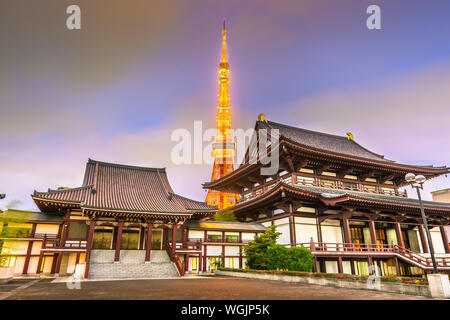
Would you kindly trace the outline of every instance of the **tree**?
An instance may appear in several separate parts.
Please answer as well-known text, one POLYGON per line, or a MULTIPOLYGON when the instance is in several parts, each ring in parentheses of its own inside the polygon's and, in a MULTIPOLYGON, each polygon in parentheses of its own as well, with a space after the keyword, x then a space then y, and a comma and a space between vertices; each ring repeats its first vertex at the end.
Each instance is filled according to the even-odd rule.
POLYGON ((268 269, 271 270, 287 270, 288 268, 287 264, 288 258, 287 259, 288 253, 288 248, 284 246, 279 244, 276 244, 269 247, 267 252, 268 256, 268 269))
POLYGON ((255 236, 253 240, 248 242, 248 244, 244 247, 244 251, 247 258, 247 266, 251 269, 268 270, 268 256, 267 252, 269 247, 275 245, 278 238, 281 234, 280 232, 276 232, 276 226, 269 226, 268 230, 262 234, 255 236))
POLYGON ((237 220, 237 219, 232 210, 225 210, 218 212, 213 216, 213 220, 216 221, 232 222, 236 222, 237 220))

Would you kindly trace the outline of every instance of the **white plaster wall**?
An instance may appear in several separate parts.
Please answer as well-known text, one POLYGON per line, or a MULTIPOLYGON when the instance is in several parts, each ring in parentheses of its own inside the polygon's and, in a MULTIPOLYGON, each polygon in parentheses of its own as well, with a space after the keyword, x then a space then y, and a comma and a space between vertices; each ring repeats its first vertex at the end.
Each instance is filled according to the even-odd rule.
POLYGON ((338 262, 336 261, 325 261, 326 274, 327 273, 338 273, 338 262))
POLYGON ((266 227, 267 227, 271 226, 271 222, 269 221, 267 222, 263 222, 262 225, 266 227))
MULTIPOLYGON (((39 259, 39 257, 31 257, 30 260, 28 268, 28 273, 31 274, 35 274, 37 270, 39 259)), ((47 273, 50 273, 51 269, 51 264, 50 262, 49 267, 47 273)))
POLYGON ((239 246, 225 246, 225 256, 239 256, 239 246))
POLYGON ((301 223, 303 224, 296 223, 295 225, 296 237, 296 242, 299 243, 309 243, 312 237, 314 241, 318 241, 317 232, 317 227, 315 223, 315 219, 310 219, 309 223, 301 223))
POLYGON ((76 254, 77 253, 73 253, 69 255, 68 263, 67 268, 66 274, 73 274, 75 270, 76 254))
POLYGON ((25 261, 25 257, 17 257, 16 260, 14 268, 14 274, 21 274, 23 273, 23 269, 25 261))
MULTIPOLYGON (((45 261, 43 272, 44 273, 50 273, 53 262, 54 257, 52 256, 46 256, 45 261)), ((35 265, 34 269, 30 270, 30 267, 28 272, 31 273, 36 273, 37 267, 37 261, 36 263, 36 267, 35 265)))
POLYGON ((59 226, 60 225, 52 224, 37 224, 35 233, 48 234, 58 234, 59 226))
POLYGON ((38 241, 34 241, 33 244, 31 254, 40 254, 40 250, 42 245, 42 242, 38 241))
POLYGON ((342 238, 342 234, 339 220, 335 220, 329 219, 321 223, 322 236, 323 242, 327 243, 341 243, 343 242, 342 238))
POLYGON ((194 238, 199 239, 197 238, 203 239, 204 237, 204 231, 196 230, 189 230, 188 237, 190 238, 194 238))
POLYGON ((208 245, 207 248, 207 256, 218 256, 218 255, 222 254, 222 246, 214 245, 208 245))
POLYGON ((280 225, 287 224, 289 223, 289 219, 287 218, 284 218, 280 219, 274 220, 274 224, 277 226, 280 225))
POLYGON ((242 233, 242 239, 245 240, 254 240, 255 233, 242 233))
POLYGON ((433 245, 433 246, 435 253, 445 253, 445 250, 442 238, 439 227, 436 227, 430 230, 430 234, 433 245))
POLYGON ((281 232, 281 234, 277 241, 278 244, 290 244, 290 232, 288 223, 283 225, 279 225, 276 230, 277 232, 281 232))
POLYGON ((207 231, 207 235, 222 235, 222 232, 220 231, 207 231))
POLYGON ((342 261, 343 271, 343 273, 350 274, 351 274, 351 261, 342 261))

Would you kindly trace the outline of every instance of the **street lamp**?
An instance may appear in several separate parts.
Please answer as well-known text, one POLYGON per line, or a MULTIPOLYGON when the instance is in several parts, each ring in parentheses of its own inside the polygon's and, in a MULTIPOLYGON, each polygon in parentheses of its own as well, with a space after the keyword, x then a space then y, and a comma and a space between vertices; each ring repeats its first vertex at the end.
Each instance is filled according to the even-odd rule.
POLYGON ((428 227, 426 218, 422 201, 420 191, 419 189, 423 189, 423 184, 426 180, 426 178, 422 175, 417 175, 417 176, 412 173, 408 173, 405 177, 406 182, 408 182, 412 187, 416 189, 420 205, 421 213, 426 233, 428 245, 430 251, 434 272, 434 273, 438 273, 437 267, 435 259, 434 252, 428 227))

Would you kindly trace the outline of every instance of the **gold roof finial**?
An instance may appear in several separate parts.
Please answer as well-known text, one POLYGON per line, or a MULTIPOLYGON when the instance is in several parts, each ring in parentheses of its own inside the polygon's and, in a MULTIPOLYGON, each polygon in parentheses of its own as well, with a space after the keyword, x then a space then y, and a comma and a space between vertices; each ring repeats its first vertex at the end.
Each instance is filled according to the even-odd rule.
POLYGON ((345 133, 347 134, 348 138, 348 140, 352 140, 353 142, 354 138, 354 137, 352 133, 350 132, 345 133))

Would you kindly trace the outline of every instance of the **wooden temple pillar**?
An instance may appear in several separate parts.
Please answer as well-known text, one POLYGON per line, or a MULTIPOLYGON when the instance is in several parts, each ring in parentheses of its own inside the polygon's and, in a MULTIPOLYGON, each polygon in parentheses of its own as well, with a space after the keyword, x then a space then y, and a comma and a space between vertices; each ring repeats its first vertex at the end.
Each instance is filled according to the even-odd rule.
POLYGON ((123 220, 120 220, 118 223, 117 235, 115 247, 115 254, 114 263, 119 263, 120 261, 120 249, 121 245, 122 233, 124 222, 123 220))
POLYGON ((176 238, 177 228, 177 224, 175 221, 172 225, 172 245, 171 252, 172 250, 172 255, 174 255, 176 251, 176 238))
POLYGON ((403 235, 401 230, 401 226, 399 222, 395 222, 394 225, 396 234, 397 242, 399 247, 404 248, 404 242, 403 235))
POLYGON ((369 228, 371 240, 371 244, 374 245, 378 244, 377 243, 376 231, 375 224, 374 220, 369 220, 369 228))
POLYGON ((445 253, 450 254, 450 248, 448 236, 446 230, 444 226, 440 226, 440 231, 443 243, 444 249, 445 249, 445 253))
POLYGON ((295 222, 295 218, 293 215, 293 211, 292 204, 289 204, 289 220, 290 238, 290 242, 291 246, 295 246, 297 242, 296 241, 296 237, 295 222))
POLYGON ((423 224, 419 224, 418 227, 421 241, 423 250, 423 253, 430 253, 426 235, 425 233, 425 229, 423 224))
POLYGON ((57 255, 56 265, 55 272, 55 276, 59 276, 61 264, 63 253, 64 252, 58 252, 57 255))
MULTIPOLYGON (((33 245, 35 242, 33 241, 29 241, 28 244, 25 260, 23 269, 22 273, 24 274, 28 274, 28 269, 31 256, 32 249, 33 245)), ((36 227, 37 224, 35 222, 32 226, 31 235, 33 237, 35 233, 36 227)))
POLYGON ((90 263, 90 259, 92 248, 94 231, 95 229, 95 221, 93 220, 91 220, 89 224, 88 236, 87 241, 86 248, 85 267, 85 271, 84 278, 88 278, 90 263))
POLYGON ((343 268, 342 257, 338 257, 338 273, 342 274, 343 272, 343 268))
POLYGON ((139 245, 138 249, 140 250, 144 250, 145 234, 145 229, 141 224, 140 228, 139 237, 139 245))
POLYGON ((152 239, 152 235, 153 223, 149 222, 147 225, 147 241, 146 248, 145 263, 149 263, 151 258, 151 251, 152 239))
POLYGON ((342 225, 344 236, 344 243, 348 243, 347 244, 351 243, 351 236, 349 222, 347 215, 342 218, 342 225))

